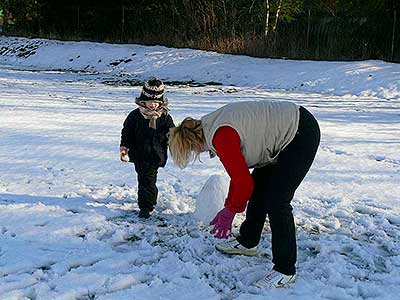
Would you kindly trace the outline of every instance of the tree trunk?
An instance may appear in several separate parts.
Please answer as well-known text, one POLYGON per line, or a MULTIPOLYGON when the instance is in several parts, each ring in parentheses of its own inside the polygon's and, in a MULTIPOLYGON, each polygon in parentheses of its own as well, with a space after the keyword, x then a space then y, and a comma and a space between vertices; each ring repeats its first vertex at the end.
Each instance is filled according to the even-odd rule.
POLYGON ((308 17, 307 30, 306 43, 307 43, 306 45, 308 51, 309 48, 310 38, 311 22, 311 9, 308 9, 308 17))
POLYGON ((121 10, 121 42, 123 41, 124 35, 125 19, 125 9, 124 5, 122 5, 121 10))
POLYGON ((79 35, 80 29, 80 7, 78 4, 77 9, 77 29, 79 35))
POLYGON ((222 6, 224 17, 223 15, 224 21, 224 28, 223 32, 226 33, 230 32, 229 31, 228 26, 228 18, 226 4, 225 0, 220 1, 222 2, 222 6))
POLYGON ((269 25, 270 9, 269 0, 266 0, 266 15, 264 31, 265 37, 267 37, 269 32, 269 25))
MULTIPOLYGON (((252 10, 254 6, 256 0, 253 0, 251 5, 249 9, 250 21, 252 25, 254 22, 253 13, 252 15, 252 10)), ((253 31, 254 33, 254 30, 253 31)))
POLYGON ((7 24, 8 11, 6 7, 5 8, 3 3, 3 17, 2 32, 3 33, 5 34, 7 31, 7 25, 9 24, 7 24))
POLYGON ((396 9, 394 9, 393 14, 393 24, 392 35, 391 52, 391 60, 394 61, 394 57, 395 41, 396 27, 397 17, 397 13, 396 9))
POLYGON ((282 5, 282 0, 279 0, 279 2, 275 17, 275 20, 273 28, 273 32, 275 32, 277 28, 278 22, 280 15, 280 13, 282 5))
POLYGON ((233 38, 237 37, 236 36, 236 32, 237 12, 235 3, 233 0, 232 5, 232 22, 231 33, 233 38))

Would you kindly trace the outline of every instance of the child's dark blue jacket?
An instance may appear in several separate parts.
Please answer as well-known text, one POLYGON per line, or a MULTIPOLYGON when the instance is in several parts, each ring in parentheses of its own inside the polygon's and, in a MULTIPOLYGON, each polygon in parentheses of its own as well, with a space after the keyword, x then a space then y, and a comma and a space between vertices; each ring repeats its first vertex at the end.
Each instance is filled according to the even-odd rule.
POLYGON ((144 118, 138 109, 134 109, 127 117, 123 125, 123 128, 121 132, 121 141, 120 145, 129 148, 128 154, 131 162, 137 163, 146 162, 160 167, 164 167, 167 161, 168 136, 169 129, 175 126, 172 117, 168 114, 164 114, 157 119, 157 124, 155 129, 149 127, 149 120, 144 118))

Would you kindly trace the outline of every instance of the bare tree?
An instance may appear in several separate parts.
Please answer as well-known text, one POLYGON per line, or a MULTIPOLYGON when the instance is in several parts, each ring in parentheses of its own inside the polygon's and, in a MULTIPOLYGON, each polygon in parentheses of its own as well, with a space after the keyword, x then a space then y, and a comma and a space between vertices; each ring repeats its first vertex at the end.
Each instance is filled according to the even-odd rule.
POLYGON ((269 0, 266 0, 266 15, 265 22, 264 33, 265 37, 267 37, 269 32, 269 23, 270 11, 270 7, 269 0))
POLYGON ((396 29, 397 13, 396 9, 394 9, 393 12, 393 23, 392 34, 391 51, 391 60, 394 60, 394 47, 395 43, 396 29))
POLYGON ((282 6, 282 1, 284 0, 279 0, 278 5, 275 16, 275 20, 273 28, 273 32, 275 32, 277 28, 278 22, 279 19, 282 6))

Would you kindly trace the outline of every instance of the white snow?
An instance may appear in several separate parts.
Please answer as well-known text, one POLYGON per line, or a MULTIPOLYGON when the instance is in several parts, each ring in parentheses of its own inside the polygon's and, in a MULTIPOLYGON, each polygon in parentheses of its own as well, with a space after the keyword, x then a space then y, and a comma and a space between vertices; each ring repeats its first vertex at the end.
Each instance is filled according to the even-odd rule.
POLYGON ((224 207, 224 203, 226 198, 228 194, 229 184, 229 177, 226 175, 222 175, 214 174, 209 177, 199 193, 196 199, 195 210, 193 215, 196 220, 201 221, 206 225, 210 223, 218 212, 224 207))
MULTIPOLYGON (((159 46, 115 45, 84 42, 67 42, 0 37, 0 300, 33 300, 212 299, 350 299, 399 299, 400 288, 400 65, 379 61, 327 62, 276 60, 227 55, 188 49, 173 49, 159 46), (267 223, 260 244, 260 254, 256 257, 225 256, 214 249, 215 239, 209 233, 209 226, 195 218, 195 211, 200 203, 202 188, 213 174, 224 176, 224 170, 218 159, 201 156, 202 163, 191 164, 182 171, 170 162, 159 173, 159 197, 156 210, 150 220, 137 219, 136 180, 133 165, 119 162, 119 140, 122 123, 128 113, 135 108, 134 100, 141 86, 128 86, 127 82, 146 79, 156 75, 167 81, 219 82, 223 85, 190 86, 186 85, 166 85, 173 120, 178 123, 186 116, 199 117, 229 102, 264 99, 289 100, 310 109, 319 120, 322 133, 321 145, 312 169, 298 190, 292 203, 297 226, 298 256, 298 281, 292 288, 261 291, 252 284, 271 268, 271 236, 267 223)), ((244 217, 242 213, 235 220, 236 228, 244 217)), ((216 205, 217 199, 210 199, 210 208, 216 205)))

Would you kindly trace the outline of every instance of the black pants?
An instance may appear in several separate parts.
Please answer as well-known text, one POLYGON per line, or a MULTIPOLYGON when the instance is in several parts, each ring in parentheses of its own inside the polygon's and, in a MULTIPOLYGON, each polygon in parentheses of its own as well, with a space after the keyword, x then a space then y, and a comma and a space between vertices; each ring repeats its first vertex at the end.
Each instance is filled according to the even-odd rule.
POLYGON ((158 171, 158 166, 143 162, 135 162, 135 169, 137 173, 138 185, 138 201, 139 209, 144 210, 153 211, 156 204, 157 199, 158 191, 156 184, 158 171))
POLYGON ((242 224, 240 230, 240 236, 237 240, 244 246, 250 248, 258 245, 266 218, 268 213, 269 220, 272 236, 272 250, 274 270, 287 275, 295 274, 296 271, 295 266, 297 256, 294 218, 292 212, 292 207, 290 204, 296 190, 304 178, 310 168, 315 157, 320 140, 320 132, 318 124, 312 114, 302 107, 300 107, 300 115, 298 131, 295 137, 289 145, 278 155, 277 162, 261 168, 255 168, 252 173, 255 184, 254 190, 247 207, 245 220, 242 224))

